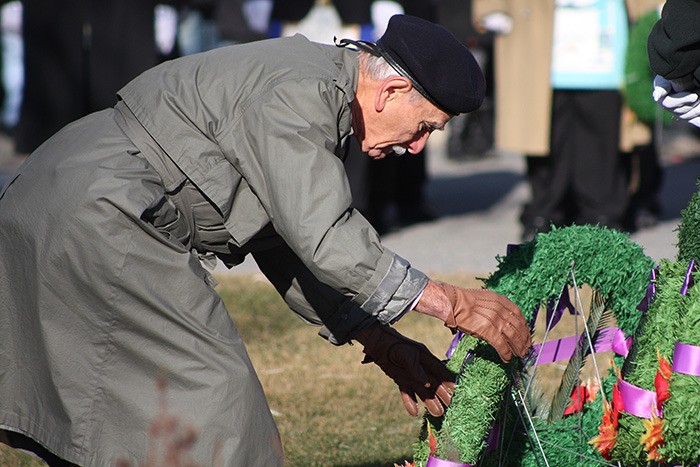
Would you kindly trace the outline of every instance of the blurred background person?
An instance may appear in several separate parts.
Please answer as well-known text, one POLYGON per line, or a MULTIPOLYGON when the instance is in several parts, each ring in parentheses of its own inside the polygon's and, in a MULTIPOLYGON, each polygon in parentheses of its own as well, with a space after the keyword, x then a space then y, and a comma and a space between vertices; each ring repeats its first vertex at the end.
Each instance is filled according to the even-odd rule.
POLYGON ((626 221, 631 230, 639 230, 656 225, 661 214, 661 203, 660 196, 663 180, 663 169, 660 158, 660 147, 663 131, 672 121, 671 114, 663 111, 650 97, 653 91, 653 83, 654 75, 650 67, 647 51, 647 37, 658 19, 663 2, 658 1, 652 7, 647 4, 639 5, 641 10, 633 12, 637 18, 631 25, 625 64, 625 77, 623 89, 624 100, 631 111, 627 118, 640 123, 635 132, 634 143, 630 151, 624 155, 627 165, 630 199, 626 221))
POLYGON ((642 3, 656 4, 649 0, 639 0, 628 10, 624 0, 512 0, 504 9, 502 3, 494 0, 473 0, 473 17, 479 26, 498 34, 495 40, 496 144, 497 148, 520 152, 526 156, 527 178, 532 196, 521 212, 522 240, 529 240, 538 232, 546 232, 551 225, 590 224, 623 229, 629 201, 627 176, 621 150, 629 150, 633 144, 627 123, 623 118, 622 87, 628 36, 629 15, 642 10, 642 3))
POLYGON ((269 19, 274 0, 188 0, 181 3, 179 11, 178 37, 177 41, 179 54, 184 55, 201 52, 222 46, 264 39, 268 36, 269 19))
POLYGON ((302 34, 312 41, 323 43, 333 43, 333 37, 346 37, 358 40, 373 41, 374 33, 370 9, 372 4, 371 0, 274 0, 270 21, 269 32, 270 37, 290 36, 298 33, 302 34))
POLYGON ((12 135, 19 119, 24 74, 23 63, 22 22, 22 2, 15 0, 2 5, 0 12, 1 69, 2 87, 2 113, 1 130, 8 135, 12 135))
POLYGON ((157 2, 145 0, 32 0, 23 2, 22 37, 24 52, 24 80, 20 115, 14 134, 16 152, 27 155, 66 124, 93 111, 113 106, 116 102, 116 91, 141 72, 157 64, 161 58, 155 42, 155 7, 157 2))
POLYGON ((472 18, 472 0, 437 0, 437 22, 449 30, 470 50, 477 60, 484 74, 487 85, 486 94, 483 105, 477 110, 468 114, 455 116, 448 124, 447 157, 456 161, 464 161, 481 160, 494 155, 493 147, 494 143, 494 92, 493 69, 493 33, 482 29, 477 29, 472 18))

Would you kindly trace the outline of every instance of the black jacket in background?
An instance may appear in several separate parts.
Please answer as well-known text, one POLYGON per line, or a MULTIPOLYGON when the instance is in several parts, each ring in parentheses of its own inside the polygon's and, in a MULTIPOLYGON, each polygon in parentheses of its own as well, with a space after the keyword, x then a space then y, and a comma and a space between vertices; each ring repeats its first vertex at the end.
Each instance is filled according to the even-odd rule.
POLYGON ((664 6, 661 19, 656 23, 648 38, 648 52, 651 69, 657 74, 669 80, 680 79, 692 74, 694 80, 695 88, 700 88, 700 0, 667 0, 664 6))

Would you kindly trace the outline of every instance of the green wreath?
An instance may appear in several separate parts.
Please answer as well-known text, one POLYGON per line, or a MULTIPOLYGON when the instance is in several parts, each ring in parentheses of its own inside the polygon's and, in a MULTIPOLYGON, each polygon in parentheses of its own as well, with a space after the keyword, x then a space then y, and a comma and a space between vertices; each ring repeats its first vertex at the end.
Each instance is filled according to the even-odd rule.
MULTIPOLYGON (((601 397, 579 412, 577 424, 562 416, 577 381, 582 363, 589 346, 580 340, 560 388, 551 403, 531 394, 524 394, 516 390, 537 371, 533 361, 502 364, 490 346, 467 335, 460 340, 447 366, 460 375, 451 404, 443 417, 437 418, 426 415, 414 452, 415 466, 424 467, 430 456, 475 465, 502 464, 505 456, 508 465, 537 465, 543 455, 550 460, 549 465, 576 466, 582 455, 601 458, 588 442, 596 433, 602 411, 601 397), (500 448, 491 450, 494 444, 494 429, 498 426, 500 448), (510 391, 514 378, 520 382, 510 391)), ((498 258, 498 269, 484 281, 486 287, 507 296, 520 307, 527 319, 532 323, 537 311, 559 302, 568 288, 587 284, 598 293, 593 296, 602 300, 605 306, 595 306, 596 313, 589 313, 588 324, 592 332, 604 326, 606 313, 613 315, 617 326, 626 336, 633 335, 642 315, 636 308, 644 296, 653 262, 627 235, 610 229, 590 226, 572 226, 552 230, 498 258)), ((609 397, 612 385, 608 376, 602 387, 609 397)))
MULTIPOLYGON (((700 405, 700 375, 673 371, 676 343, 700 347, 700 288, 691 284, 700 282, 697 262, 700 258, 700 192, 699 188, 681 214, 677 261, 661 260, 655 282, 656 294, 638 330, 629 356, 625 362, 622 375, 623 380, 641 389, 655 393, 657 405, 662 416, 647 416, 643 418, 627 413, 623 405, 623 411, 619 413, 617 436, 611 452, 612 459, 626 466, 645 465, 650 461, 680 465, 697 465, 700 460, 700 422, 696 415, 700 405)), ((700 179, 695 183, 700 188, 700 179)))

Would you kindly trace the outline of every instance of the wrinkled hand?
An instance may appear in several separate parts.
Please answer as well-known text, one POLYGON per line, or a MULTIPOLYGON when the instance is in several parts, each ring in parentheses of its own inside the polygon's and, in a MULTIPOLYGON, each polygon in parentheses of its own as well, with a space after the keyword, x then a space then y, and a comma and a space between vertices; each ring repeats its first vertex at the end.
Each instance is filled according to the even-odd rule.
POLYGON ((398 385, 404 405, 409 414, 413 416, 419 416, 419 411, 416 397, 420 398, 431 415, 438 417, 444 414, 444 406, 449 405, 454 389, 454 376, 439 359, 430 352, 425 345, 407 338, 388 326, 376 324, 364 331, 364 338, 360 341, 364 346, 366 357, 363 363, 374 362, 398 385))
POLYGON ((531 337, 529 327, 520 309, 505 296, 486 289, 465 289, 442 283, 440 285, 452 306, 452 310, 445 321, 445 326, 456 329, 486 341, 495 348, 502 360, 506 363, 510 361, 513 355, 523 358, 531 347, 531 337))
POLYGON ((678 118, 689 121, 693 125, 700 127, 700 97, 697 92, 679 91, 675 89, 673 83, 658 75, 654 79, 654 83, 653 98, 661 107, 677 116, 678 118))

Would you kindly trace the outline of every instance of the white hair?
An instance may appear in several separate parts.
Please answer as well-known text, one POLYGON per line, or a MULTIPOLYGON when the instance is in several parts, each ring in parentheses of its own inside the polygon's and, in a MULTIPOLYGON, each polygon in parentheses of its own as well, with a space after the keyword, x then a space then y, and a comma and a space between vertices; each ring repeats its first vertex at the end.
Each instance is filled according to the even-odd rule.
POLYGON ((371 78, 375 80, 382 80, 394 76, 400 76, 398 72, 382 57, 373 55, 365 51, 361 51, 361 61, 364 65, 364 70, 369 76, 371 78))
MULTIPOLYGON (((361 49, 360 54, 360 62, 363 66, 363 70, 372 80, 381 81, 391 77, 399 77, 401 76, 383 57, 373 55, 361 49)), ((409 96, 410 100, 414 100, 423 97, 414 86, 409 96)))

